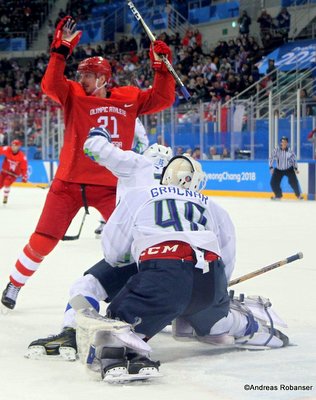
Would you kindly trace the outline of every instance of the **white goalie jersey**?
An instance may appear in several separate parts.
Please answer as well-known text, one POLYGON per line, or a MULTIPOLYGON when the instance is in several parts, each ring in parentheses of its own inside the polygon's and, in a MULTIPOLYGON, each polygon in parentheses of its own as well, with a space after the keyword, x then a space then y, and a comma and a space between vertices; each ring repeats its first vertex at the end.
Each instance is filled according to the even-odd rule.
POLYGON ((234 227, 227 212, 215 203, 208 197, 196 191, 187 190, 172 186, 154 185, 147 188, 143 187, 128 191, 121 199, 114 212, 104 228, 103 233, 102 245, 105 258, 113 267, 130 249, 133 257, 137 262, 142 251, 153 245, 166 241, 173 240, 182 241, 190 244, 193 249, 204 249, 214 252, 222 258, 225 265, 226 276, 229 280, 235 264, 235 234, 234 227))

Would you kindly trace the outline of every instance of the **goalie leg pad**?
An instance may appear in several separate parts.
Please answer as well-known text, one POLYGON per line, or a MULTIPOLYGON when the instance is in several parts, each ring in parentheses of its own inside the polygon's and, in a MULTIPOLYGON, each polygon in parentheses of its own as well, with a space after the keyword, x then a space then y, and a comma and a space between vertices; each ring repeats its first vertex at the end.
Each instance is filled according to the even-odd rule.
POLYGON ((260 296, 253 296, 245 298, 242 296, 238 298, 233 298, 230 304, 230 310, 227 316, 218 321, 211 329, 209 335, 201 336, 197 336, 194 330, 188 322, 182 318, 177 318, 173 323, 173 337, 177 340, 198 340, 202 342, 214 345, 236 346, 241 348, 258 349, 277 348, 286 346, 290 343, 287 336, 279 330, 275 329, 274 325, 287 326, 285 322, 272 310, 270 301, 260 296))
POLYGON ((175 340, 184 341, 196 340, 196 337, 195 332, 192 326, 184 319, 180 317, 177 317, 176 319, 172 321, 172 335, 175 340))
POLYGON ((254 295, 255 296, 248 296, 241 300, 238 298, 233 298, 230 304, 230 308, 241 312, 245 315, 249 315, 249 310, 255 318, 270 324, 271 322, 270 317, 273 321, 273 324, 278 326, 287 328, 287 324, 277 314, 271 307, 272 307, 270 300, 262 296, 258 296, 254 295))
POLYGON ((223 332, 223 328, 219 330, 220 334, 216 334, 216 333, 204 336, 198 336, 192 327, 184 318, 178 317, 172 323, 172 334, 174 339, 180 341, 199 341, 207 344, 225 346, 230 345, 230 346, 234 344, 234 338, 223 332))
POLYGON ((275 329, 274 325, 287 326, 285 322, 271 309, 271 302, 267 299, 261 296, 253 296, 245 298, 241 297, 240 299, 233 298, 231 302, 231 309, 232 313, 238 313, 247 317, 247 324, 244 333, 237 335, 230 331, 235 337, 235 341, 236 345, 251 348, 278 348, 286 346, 289 344, 289 340, 287 336, 279 330, 275 329))
POLYGON ((86 363, 89 355, 91 346, 95 348, 95 353, 96 359, 100 359, 102 350, 105 347, 124 347, 130 349, 146 356, 151 352, 150 346, 134 333, 130 324, 124 322, 103 317, 96 313, 95 310, 89 310, 79 310, 76 315, 77 327, 77 340, 79 356, 82 362, 86 363))

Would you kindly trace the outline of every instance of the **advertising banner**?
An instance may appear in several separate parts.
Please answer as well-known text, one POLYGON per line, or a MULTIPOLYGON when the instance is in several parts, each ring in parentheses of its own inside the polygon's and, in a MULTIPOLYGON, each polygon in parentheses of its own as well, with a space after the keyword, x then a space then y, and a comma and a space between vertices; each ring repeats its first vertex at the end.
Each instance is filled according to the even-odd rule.
POLYGON ((313 68, 316 64, 316 44, 315 40, 304 40, 300 41, 290 42, 278 48, 268 55, 260 62, 257 65, 259 69, 260 73, 265 74, 268 67, 268 60, 273 59, 278 70, 282 71, 286 71, 299 70, 313 68))

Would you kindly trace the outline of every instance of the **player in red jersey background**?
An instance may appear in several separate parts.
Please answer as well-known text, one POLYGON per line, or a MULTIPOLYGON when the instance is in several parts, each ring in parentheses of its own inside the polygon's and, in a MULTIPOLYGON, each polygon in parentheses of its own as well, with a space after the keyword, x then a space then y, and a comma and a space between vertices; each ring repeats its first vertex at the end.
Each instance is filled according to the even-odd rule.
POLYGON ((27 182, 27 170, 28 166, 27 159, 25 155, 20 149, 22 143, 18 140, 14 140, 11 142, 11 146, 0 146, 0 156, 5 156, 2 166, 0 174, 0 189, 4 188, 3 189, 3 204, 6 204, 8 202, 8 198, 10 191, 11 185, 15 182, 18 177, 22 176, 22 182, 27 182))
POLYGON ((67 59, 80 39, 81 32, 75 30, 75 21, 68 15, 57 26, 51 48, 51 56, 42 83, 43 92, 63 107, 65 124, 64 143, 60 156, 59 166, 49 191, 39 220, 34 232, 10 274, 10 281, 3 293, 1 301, 7 307, 13 310, 20 289, 38 268, 45 256, 49 254, 65 234, 71 222, 81 207, 94 206, 107 221, 114 208, 117 180, 111 173, 85 156, 83 150, 86 134, 92 127, 104 127, 110 132, 112 141, 125 150, 130 149, 132 145, 136 118, 141 114, 156 113, 173 105, 175 94, 175 82, 157 54, 164 54, 171 62, 171 50, 163 41, 155 41, 149 55, 155 72, 152 88, 145 91, 131 86, 108 89, 108 84, 111 77, 111 68, 109 62, 101 57, 93 57, 83 60, 78 67, 79 78, 77 82, 66 79, 64 72, 67 59))

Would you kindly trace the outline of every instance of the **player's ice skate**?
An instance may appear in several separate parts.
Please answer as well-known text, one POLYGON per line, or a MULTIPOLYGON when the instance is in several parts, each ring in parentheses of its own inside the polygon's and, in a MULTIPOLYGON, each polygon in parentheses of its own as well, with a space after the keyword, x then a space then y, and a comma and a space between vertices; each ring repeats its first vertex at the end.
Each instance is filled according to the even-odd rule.
POLYGON ((49 357, 51 359, 60 359, 68 361, 75 361, 77 358, 77 352, 76 333, 75 329, 71 328, 64 328, 60 334, 56 335, 49 336, 45 338, 34 340, 36 341, 31 342, 25 355, 26 358, 37 359, 49 357))
POLYGON ((7 309, 11 309, 11 310, 15 308, 17 298, 21 287, 17 287, 10 282, 9 282, 4 290, 2 295, 1 302, 7 309))
POLYGON ((104 227, 105 226, 105 222, 104 220, 100 220, 100 225, 96 228, 94 232, 96 237, 96 238, 100 238, 101 235, 104 227))

